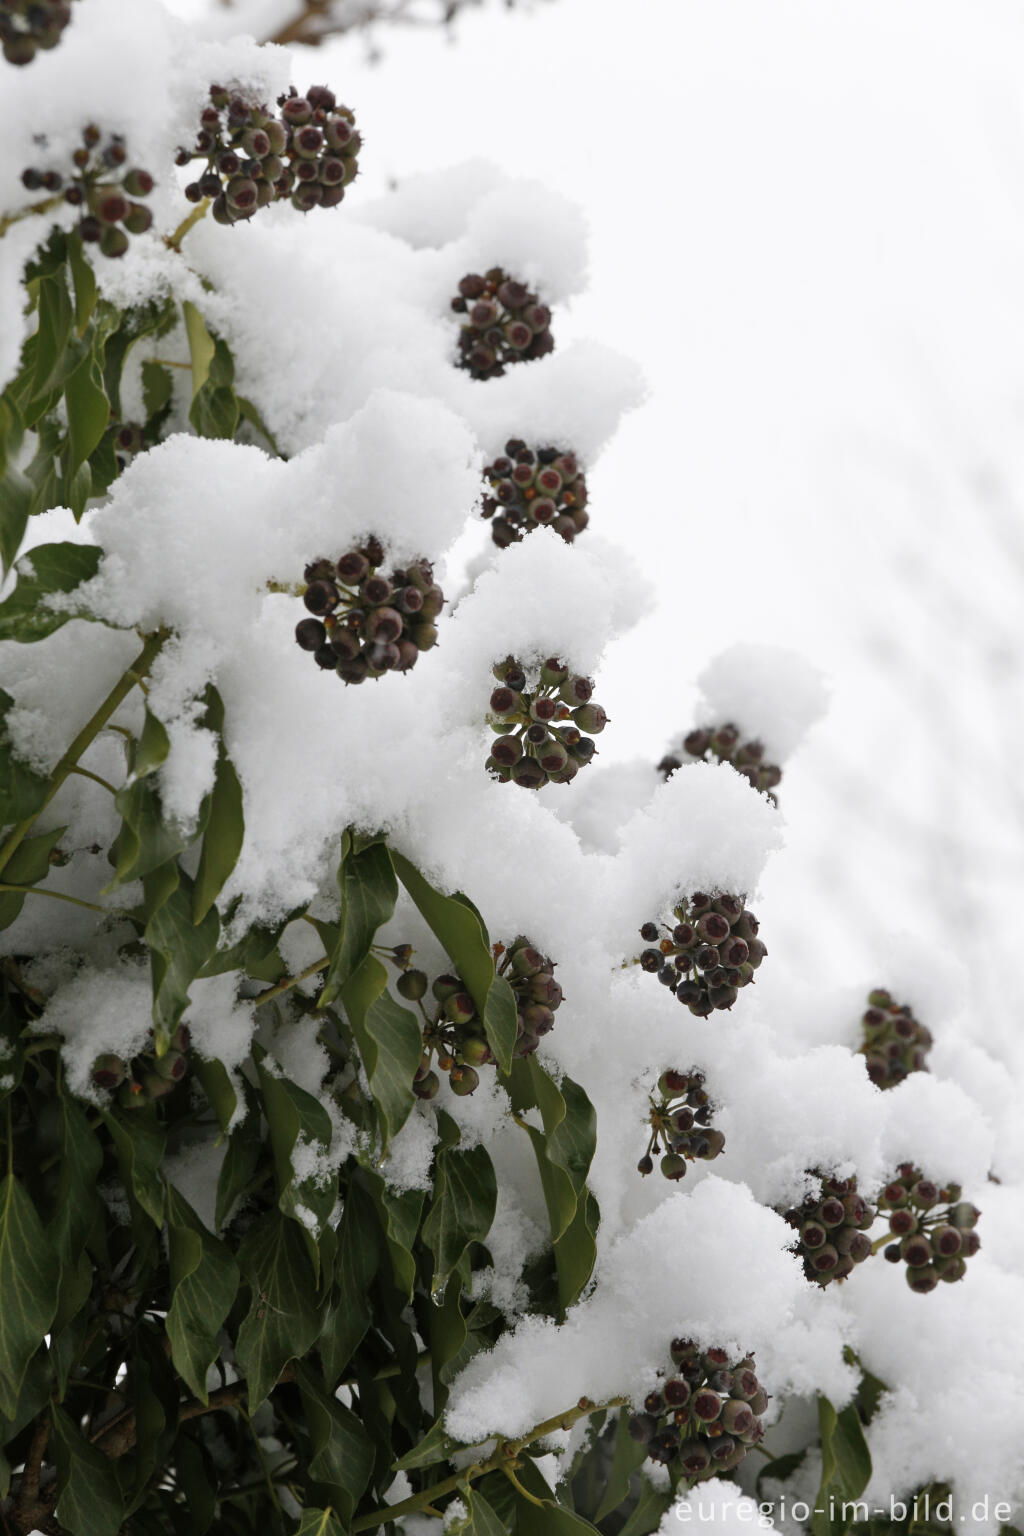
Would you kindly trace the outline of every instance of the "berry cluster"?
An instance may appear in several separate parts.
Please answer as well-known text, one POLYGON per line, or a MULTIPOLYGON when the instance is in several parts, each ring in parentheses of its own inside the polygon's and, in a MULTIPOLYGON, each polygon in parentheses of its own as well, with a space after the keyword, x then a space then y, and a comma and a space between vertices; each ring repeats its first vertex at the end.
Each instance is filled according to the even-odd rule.
POLYGON ((71 19, 71 6, 68 0, 0 0, 0 43, 5 60, 14 65, 26 65, 32 62, 37 51, 53 49, 59 42, 63 31, 71 19))
POLYGON ((863 1042, 859 1049, 872 1082, 882 1089, 894 1087, 912 1072, 927 1070, 926 1055, 933 1042, 931 1032, 916 1020, 909 1005, 897 1005, 887 990, 875 989, 868 996, 868 1008, 862 1018, 863 1042))
POLYGON ((877 1213, 856 1189, 856 1177, 845 1179, 823 1177, 820 1195, 807 1197, 800 1206, 785 1211, 785 1221, 800 1233, 790 1250, 802 1260, 805 1276, 822 1286, 844 1279, 872 1253, 872 1243, 868 1233, 877 1213))
POLYGON ((511 655, 492 669, 499 685, 490 696, 489 724, 498 736, 485 765, 496 779, 536 790, 548 783, 569 783, 597 752, 592 737, 602 731, 608 721, 603 707, 592 701, 593 685, 589 678, 571 673, 567 665, 553 656, 541 665, 538 682, 528 689, 526 672, 511 655))
POLYGON ((940 1280, 951 1283, 961 1279, 965 1273, 967 1259, 980 1250, 980 1240, 975 1229, 980 1213, 974 1205, 961 1200, 961 1187, 954 1183, 941 1187, 925 1177, 920 1169, 909 1163, 899 1165, 896 1178, 886 1186, 879 1198, 879 1211, 889 1212, 889 1228, 896 1241, 884 1249, 886 1259, 893 1263, 905 1262, 907 1283, 914 1292, 925 1294, 935 1289, 940 1280))
POLYGON ((707 1017, 714 1009, 731 1009, 739 988, 751 982, 767 951, 765 945, 757 937, 759 925, 755 915, 746 909, 744 897, 727 894, 716 896, 697 891, 674 907, 675 926, 646 922, 639 932, 648 945, 659 944, 643 951, 638 960, 644 970, 658 975, 659 980, 698 1017, 707 1017))
MULTIPOLYGON (((684 738, 682 749, 688 758, 707 761, 713 759, 729 763, 759 791, 764 792, 773 804, 778 803, 773 791, 780 783, 782 774, 780 766, 764 762, 764 745, 757 739, 742 741, 740 732, 735 725, 728 723, 718 727, 694 729, 684 738)), ((683 758, 671 753, 664 757, 658 765, 659 771, 667 778, 682 765, 683 758)))
POLYGON ((78 227, 83 242, 98 243, 103 255, 114 258, 123 256, 129 246, 129 236, 145 233, 153 223, 150 209, 133 199, 147 196, 155 184, 149 171, 136 167, 122 170, 128 156, 122 136, 112 135, 100 149, 101 131, 95 124, 89 124, 82 130, 82 145, 71 153, 75 172, 68 180, 59 172, 28 167, 21 174, 22 185, 29 191, 63 192, 64 200, 70 205, 82 209, 78 227))
POLYGON ((152 1047, 129 1061, 113 1053, 100 1054, 92 1064, 92 1080, 96 1086, 107 1091, 117 1091, 117 1102, 125 1109, 139 1108, 171 1092, 188 1072, 187 1054, 190 1038, 188 1027, 180 1024, 172 1036, 169 1050, 159 1058, 152 1047))
POLYGON ((434 582, 432 567, 426 560, 415 561, 406 568, 393 570, 387 579, 377 571, 385 556, 380 542, 372 535, 365 543, 344 553, 336 562, 319 558, 305 568, 304 604, 314 617, 301 620, 296 627, 296 642, 325 670, 333 670, 346 683, 357 684, 390 671, 407 672, 415 665, 421 651, 431 650, 437 639, 436 620, 444 604, 443 590, 434 582))
POLYGON ((762 1417, 769 1400, 754 1371, 754 1358, 750 1355, 731 1365, 728 1351, 715 1347, 702 1352, 694 1341, 673 1339, 670 1350, 677 1374, 663 1381, 644 1399, 643 1412, 629 1416, 628 1429, 633 1438, 646 1445, 648 1457, 667 1466, 674 1481, 689 1486, 735 1468, 764 1436, 762 1417))
POLYGON ((337 103, 334 93, 324 86, 313 86, 301 97, 294 89, 278 98, 279 116, 216 83, 210 87, 210 105, 202 111, 194 149, 180 148, 175 161, 181 167, 196 158, 206 158, 206 170, 185 188, 186 198, 197 203, 204 197, 214 198, 212 215, 224 225, 252 218, 257 209, 279 199, 289 198, 295 207, 306 213, 316 206, 331 207, 341 202, 346 188, 357 175, 361 137, 354 127, 354 113, 337 103))
POLYGON ((713 1111, 704 1083, 703 1074, 693 1068, 687 1073, 675 1070, 664 1071, 658 1082, 658 1101, 652 1095, 650 1120, 651 1134, 646 1152, 636 1166, 644 1177, 653 1171, 653 1156, 658 1155, 663 1143, 665 1150, 660 1160, 661 1173, 668 1179, 677 1181, 686 1175, 688 1161, 714 1159, 724 1150, 725 1140, 723 1133, 711 1126, 713 1111))
MULTIPOLYGON (((429 987, 438 1006, 432 1016, 421 1002, 428 990, 428 977, 422 970, 405 968, 395 984, 401 996, 417 1003, 424 1018, 422 1058, 413 1084, 413 1092, 424 1101, 434 1098, 441 1084, 432 1064, 436 1054, 438 1068, 448 1073, 451 1089, 462 1097, 472 1093, 479 1084, 478 1066, 494 1062, 474 1000, 457 974, 443 974, 429 987)), ((518 936, 502 955, 496 971, 508 978, 517 1003, 517 1038, 513 1055, 522 1058, 536 1051, 541 1038, 553 1028, 555 1012, 562 1001, 562 989, 554 977, 554 963, 533 946, 525 936, 518 936)))
POLYGON ((588 524, 586 482, 573 454, 549 447, 532 450, 521 439, 510 439, 505 445, 505 453, 483 470, 494 494, 485 497, 482 504, 482 516, 493 519, 491 530, 493 542, 501 549, 521 540, 526 534, 539 526, 551 526, 569 544, 588 524))
POLYGON ((550 328, 550 311, 526 285, 510 277, 500 268, 493 268, 484 275, 469 274, 460 280, 458 295, 450 301, 453 311, 467 316, 459 336, 457 366, 467 370, 476 380, 501 377, 509 363, 538 358, 554 350, 554 341, 550 328))

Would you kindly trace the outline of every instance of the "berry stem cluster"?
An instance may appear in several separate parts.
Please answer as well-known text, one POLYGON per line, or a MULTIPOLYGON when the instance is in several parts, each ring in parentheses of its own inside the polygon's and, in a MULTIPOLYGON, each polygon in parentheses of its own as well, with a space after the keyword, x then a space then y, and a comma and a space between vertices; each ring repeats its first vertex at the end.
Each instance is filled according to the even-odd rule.
POLYGON ((879 1199, 879 1211, 889 1214, 890 1233, 896 1240, 884 1249, 888 1262, 906 1264, 906 1282, 918 1294, 926 1294, 936 1288, 940 1281, 952 1283, 964 1277, 967 1259, 979 1251, 981 1244, 975 1228, 980 1215, 978 1208, 961 1200, 961 1187, 954 1182, 940 1187, 912 1163, 899 1165, 896 1178, 885 1187, 879 1199))
POLYGON ((500 549, 522 540, 526 534, 541 526, 550 526, 569 544, 588 524, 586 483, 574 454, 550 446, 531 450, 523 440, 514 438, 505 443, 505 452, 483 470, 491 492, 482 499, 482 517, 490 519, 492 540, 500 549))
POLYGON ((758 936, 759 924, 754 914, 746 909, 744 897, 724 893, 716 896, 696 891, 673 908, 674 924, 646 922, 639 933, 649 946, 639 957, 640 966, 657 977, 695 1016, 705 1017, 717 1009, 730 1009, 736 1000, 738 989, 749 984, 767 952, 758 936))
POLYGON ((485 764, 494 778, 535 790, 547 783, 569 783, 597 752, 592 736, 602 732, 608 720, 603 708, 592 700, 593 684, 589 678, 571 672, 567 664, 553 656, 541 664, 538 681, 529 686, 526 671, 512 655, 492 668, 499 685, 491 694, 488 722, 498 737, 485 764))
POLYGON ((320 558, 306 567, 303 600, 311 615, 296 625, 296 640, 302 649, 310 651, 321 670, 334 671, 346 684, 358 684, 369 678, 377 679, 389 671, 406 672, 414 667, 421 653, 434 647, 438 636, 435 621, 444 605, 444 591, 434 582, 432 566, 425 560, 415 561, 406 568, 393 570, 387 579, 378 571, 385 554, 379 540, 372 536, 361 545, 346 552, 336 562, 320 558))
POLYGON ((761 1440, 765 1432, 761 1418, 770 1399, 755 1374, 752 1354, 732 1364, 728 1351, 717 1347, 702 1351, 694 1341, 674 1339, 670 1348, 676 1372, 645 1397, 642 1413, 632 1415, 627 1424, 632 1437, 646 1446, 648 1457, 667 1466, 674 1483, 689 1488, 706 1479, 734 1469, 761 1440))
POLYGON ((638 1163, 638 1171, 645 1176, 653 1171, 653 1158, 664 1148, 659 1167, 664 1177, 676 1181, 685 1176, 688 1162, 698 1159, 711 1161, 725 1149, 724 1133, 710 1126, 714 1111, 704 1085, 704 1075, 695 1069, 685 1072, 671 1069, 661 1074, 658 1084, 658 1098, 651 1096, 650 1137, 646 1151, 638 1163))

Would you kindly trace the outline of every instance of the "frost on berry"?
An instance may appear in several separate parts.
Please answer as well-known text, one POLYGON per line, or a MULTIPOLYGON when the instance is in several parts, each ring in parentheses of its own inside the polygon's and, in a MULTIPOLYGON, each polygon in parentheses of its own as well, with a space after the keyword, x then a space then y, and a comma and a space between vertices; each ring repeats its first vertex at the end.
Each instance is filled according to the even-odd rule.
POLYGON ((100 252, 110 258, 120 257, 128 250, 129 236, 145 233, 153 223, 150 209, 134 199, 149 196, 155 181, 148 171, 132 165, 126 169, 127 152, 123 138, 115 134, 103 142, 99 129, 91 123, 81 133, 81 144, 71 154, 72 170, 63 172, 29 167, 22 172, 22 185, 29 191, 63 192, 64 201, 79 210, 78 230, 83 242, 98 245, 100 252))
POLYGON ((20 67, 31 63, 39 50, 49 50, 56 47, 72 17, 72 7, 69 0, 0 0, 0 47, 7 62, 20 67))
POLYGON ((818 1196, 809 1196, 799 1205, 783 1212, 786 1221, 798 1234, 790 1249, 801 1259, 806 1278, 822 1286, 844 1279, 872 1253, 872 1243, 868 1233, 876 1217, 876 1211, 857 1190, 857 1178, 840 1179, 822 1175, 814 1169, 813 1176, 822 1180, 818 1196))
POLYGON ((488 722, 497 737, 485 764, 494 778, 536 790, 549 783, 562 784, 572 782, 580 768, 587 765, 597 752, 593 736, 600 733, 608 722, 604 709, 592 699, 593 681, 572 671, 557 657, 548 658, 534 673, 536 681, 529 681, 526 670, 510 655, 492 670, 499 684, 491 693, 488 722))
POLYGON ((492 268, 485 275, 468 274, 460 281, 458 294, 451 301, 451 309, 464 317, 459 336, 456 364, 469 372, 474 379, 502 377, 508 364, 542 357, 554 349, 554 340, 549 327, 550 311, 526 285, 509 276, 500 268, 492 268))
POLYGON ((735 1469, 753 1447, 764 1438, 762 1415, 769 1400, 755 1373, 752 1355, 734 1361, 727 1351, 718 1347, 702 1351, 693 1341, 676 1339, 671 1342, 672 1369, 661 1375, 657 1386, 643 1400, 643 1412, 630 1414, 626 1425, 632 1438, 645 1446, 647 1458, 666 1466, 674 1487, 686 1488, 735 1469))
POLYGON ((638 1171, 644 1175, 654 1170, 653 1158, 661 1155, 660 1167, 663 1176, 675 1182, 685 1176, 687 1164, 697 1159, 711 1161, 724 1150, 725 1140, 723 1133, 712 1126, 713 1110, 702 1073, 692 1067, 689 1071, 669 1070, 660 1075, 656 1094, 650 1098, 650 1135, 645 1153, 638 1162, 638 1171))
POLYGON ((483 470, 490 489, 482 503, 482 516, 491 520, 492 540, 500 549, 521 540, 526 534, 541 526, 551 526, 568 544, 588 525, 586 482, 575 455, 552 446, 531 449, 522 439, 512 438, 505 444, 505 451, 483 470))
POLYGON ((337 205, 358 173, 358 155, 362 142, 352 110, 338 103, 328 87, 312 86, 300 97, 295 89, 277 99, 278 114, 240 92, 215 83, 209 90, 210 105, 203 110, 193 148, 179 148, 176 162, 183 166, 196 159, 205 160, 205 170, 186 187, 186 196, 193 202, 212 197, 214 218, 224 225, 246 220, 271 202, 287 199, 302 212, 337 205))
POLYGON ((964 1278, 967 1260, 980 1250, 981 1243, 975 1228, 981 1213, 974 1205, 961 1199, 961 1187, 954 1183, 939 1186, 913 1164, 903 1163, 883 1190, 878 1202, 879 1211, 888 1216, 890 1232, 896 1240, 885 1249, 885 1258, 894 1263, 904 1262, 907 1283, 916 1293, 927 1294, 941 1282, 952 1283, 964 1278))
POLYGON ((934 1042, 930 1031, 916 1020, 909 1005, 895 1003, 886 989, 875 989, 868 995, 868 1006, 861 1020, 863 1038, 857 1052, 864 1056, 866 1068, 873 1083, 882 1090, 894 1087, 914 1071, 927 1071, 926 1055, 934 1042))
POLYGON ((385 556, 380 541, 371 536, 364 544, 345 552, 338 560, 316 559, 306 567, 303 601, 312 617, 298 621, 294 637, 301 648, 311 652, 320 669, 334 672, 347 684, 357 684, 390 671, 407 672, 415 665, 421 652, 433 648, 437 639, 436 620, 444 604, 443 590, 434 582, 432 566, 423 559, 383 576, 378 570, 385 556))
POLYGON ((745 897, 724 893, 714 896, 702 891, 681 899, 672 911, 673 922, 645 922, 639 932, 648 945, 635 962, 658 978, 694 1015, 704 1018, 716 1010, 731 1009, 740 988, 751 982, 767 951, 758 934, 758 919, 745 907, 745 897))
POLYGON ((757 739, 744 740, 738 726, 728 722, 720 726, 702 727, 691 731, 683 738, 681 753, 670 752, 658 763, 658 769, 666 779, 687 761, 715 761, 729 763, 759 791, 765 793, 771 804, 778 804, 773 791, 781 781, 782 771, 778 765, 766 762, 764 744, 757 739))
MULTIPOLYGON (((422 1019, 422 1057, 413 1081, 413 1092, 420 1098, 431 1098, 436 1094, 434 1064, 448 1074, 452 1090, 461 1096, 471 1094, 480 1083, 478 1068, 495 1064, 475 1002, 461 976, 449 972, 430 981, 425 972, 407 965, 411 950, 406 946, 402 974, 397 978, 396 989, 403 998, 416 1004, 422 1019)), ((562 1000, 562 989, 554 977, 555 964, 524 936, 520 935, 509 945, 503 948, 495 971, 509 982, 517 1005, 517 1036, 512 1054, 522 1058, 535 1052, 542 1037, 554 1027, 554 1015, 562 1000)))

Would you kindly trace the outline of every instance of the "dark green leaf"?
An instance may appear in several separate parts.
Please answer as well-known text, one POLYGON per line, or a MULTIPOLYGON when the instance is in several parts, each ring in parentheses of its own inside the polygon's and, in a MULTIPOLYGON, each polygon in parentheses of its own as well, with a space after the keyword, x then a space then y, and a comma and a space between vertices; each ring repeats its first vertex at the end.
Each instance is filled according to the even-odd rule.
POLYGON ((759 1496, 765 1479, 783 1483, 804 1463, 808 1447, 773 1459, 759 1466, 756 1481, 756 1489, 759 1496))
POLYGON ((511 1066, 513 1048, 517 1037, 516 1004, 511 988, 504 978, 496 976, 489 938, 481 916, 465 895, 444 896, 429 884, 410 861, 392 848, 391 857, 393 866, 410 896, 452 960, 456 971, 465 983, 484 1025, 487 1040, 501 1070, 507 1072, 511 1066))
POLYGON ((373 1446, 359 1420, 327 1391, 305 1365, 296 1366, 296 1375, 308 1427, 312 1454, 307 1468, 310 1477, 327 1488, 344 1521, 348 1523, 369 1480, 374 1462, 373 1446))
POLYGON ((416 1260, 413 1252, 425 1198, 425 1190, 410 1190, 399 1194, 389 1190, 380 1177, 367 1180, 370 1191, 377 1206, 388 1247, 391 1262, 393 1283, 406 1300, 411 1299, 416 1277, 416 1260))
POLYGON ((334 1514, 332 1508, 323 1509, 313 1508, 303 1510, 300 1524, 294 1536, 346 1536, 346 1528, 334 1514))
POLYGON ((443 1418, 438 1418, 427 1433, 413 1448, 394 1464, 395 1471, 409 1471, 433 1465, 448 1460, 453 1452, 460 1447, 461 1442, 452 1439, 445 1431, 443 1425, 443 1418))
POLYGON ((596 1531, 591 1523, 555 1501, 551 1491, 532 1460, 523 1461, 516 1475, 523 1486, 534 1498, 542 1501, 538 1504, 517 1495, 516 1508, 518 1536, 585 1536, 596 1531))
POLYGON ((0 1312, 0 1414, 11 1418, 16 1410, 21 1386, 27 1367, 49 1328, 56 1311, 59 1287, 59 1265, 57 1256, 30 1197, 10 1172, 0 1183, 0 1296, 4 1297, 0 1312))
POLYGON ((148 420, 158 415, 171 400, 173 392, 173 382, 170 370, 164 366, 148 358, 142 363, 141 368, 144 408, 148 420))
POLYGON ((507 1528, 478 1487, 468 1486, 463 1495, 469 1517, 469 1524, 466 1529, 466 1536, 507 1536, 507 1528))
POLYGON ((358 968, 342 985, 340 997, 366 1071, 371 1093, 380 1114, 382 1137, 385 1143, 405 1124, 414 1102, 412 1082, 422 1054, 422 1032, 415 1015, 395 1001, 387 990, 387 971, 375 956, 367 954, 358 968))
POLYGON ((217 1334, 234 1301, 240 1278, 239 1270, 229 1250, 205 1229, 196 1214, 171 1184, 167 1191, 171 1304, 165 1321, 174 1365, 197 1398, 207 1403, 206 1372, 221 1350, 217 1334))
POLYGON ((84 466, 106 430, 110 417, 110 404, 103 390, 98 362, 93 353, 88 353, 68 377, 64 387, 68 424, 68 460, 65 472, 68 482, 84 466))
POLYGON ((316 1302, 316 1280, 305 1241, 296 1224, 275 1210, 265 1214, 247 1234, 238 1251, 239 1266, 252 1291, 251 1307, 239 1330, 235 1352, 247 1384, 251 1414, 267 1396, 288 1362, 306 1355, 318 1336, 322 1320, 316 1302))
POLYGON ((156 908, 146 925, 145 938, 150 950, 153 988, 153 1021, 157 1052, 164 1052, 189 1003, 189 987, 216 949, 220 927, 216 908, 210 909, 199 924, 193 923, 193 890, 187 876, 178 871, 178 880, 173 890, 156 908))
POLYGON ((454 1121, 443 1110, 437 1115, 442 1144, 435 1161, 433 1199, 422 1229, 423 1239, 434 1255, 434 1271, 430 1289, 435 1293, 446 1281, 471 1241, 483 1242, 493 1221, 497 1196, 496 1176, 490 1157, 482 1145, 463 1150, 457 1146, 460 1134, 454 1121))
POLYGON ((646 1446, 636 1441, 628 1430, 629 1411, 620 1411, 617 1417, 612 1461, 602 1499, 594 1515, 594 1522, 599 1523, 623 1505, 628 1495, 631 1476, 642 1466, 646 1456, 646 1446))
POLYGON ((236 1088, 227 1070, 218 1059, 205 1060, 193 1053, 192 1068, 208 1101, 215 1112, 222 1131, 227 1132, 238 1103, 236 1088))
POLYGON ((55 1249, 63 1262, 68 1263, 82 1248, 99 1204, 97 1181, 102 1163, 102 1154, 99 1143, 79 1102, 62 1088, 59 1099, 62 1131, 61 1155, 53 1216, 49 1228, 55 1249))
POLYGON ((818 1408, 822 1458, 821 1482, 811 1520, 812 1536, 843 1536, 856 1517, 843 1508, 858 1499, 871 1477, 871 1459, 857 1411, 853 1403, 838 1414, 826 1397, 819 1395, 818 1408))
POLYGON ((199 1445, 186 1432, 179 1435, 174 1444, 174 1460, 178 1483, 185 1497, 191 1526, 196 1536, 203 1536, 212 1524, 218 1503, 215 1489, 216 1475, 199 1445))
POLYGON ((135 1110, 124 1112, 115 1109, 103 1112, 103 1119, 114 1142, 122 1180, 126 1188, 158 1228, 163 1227, 165 1189, 160 1173, 166 1137, 163 1129, 150 1110, 135 1110))
POLYGON ((17 563, 18 579, 14 591, 0 606, 0 640, 15 640, 23 643, 39 640, 54 632, 72 617, 91 617, 87 614, 72 615, 49 608, 44 601, 48 594, 69 592, 96 574, 103 552, 96 547, 65 542, 36 546, 17 563))
POLYGON ((49 780, 38 775, 16 757, 6 728, 6 715, 16 702, 0 687, 0 826, 18 823, 35 814, 45 802, 49 788, 49 780))
POLYGON ((84 253, 81 237, 77 230, 68 235, 67 250, 74 290, 74 323, 79 338, 83 336, 96 304, 97 288, 94 272, 84 253))
POLYGON ((675 1500, 675 1495, 672 1489, 655 1487, 646 1477, 642 1477, 640 1495, 636 1504, 630 1513, 618 1536, 648 1536, 658 1529, 666 1512, 675 1500))
POLYGON ((392 917, 399 890, 387 848, 383 842, 375 841, 355 851, 351 832, 347 829, 342 837, 342 851, 337 876, 341 897, 341 909, 338 944, 333 953, 318 1007, 327 1007, 366 959, 377 930, 392 917))
POLYGON ((39 396, 58 380, 68 355, 68 347, 73 319, 73 311, 65 272, 61 269, 41 279, 39 286, 38 323, 33 352, 34 371, 30 387, 32 396, 39 396))
POLYGON ((64 1528, 78 1536, 117 1536, 124 1516, 124 1502, 114 1467, 104 1454, 86 1439, 66 1412, 55 1403, 51 1409, 53 1421, 53 1442, 57 1471, 57 1517, 64 1528))
POLYGON ((222 1229, 230 1217, 236 1203, 247 1190, 255 1173, 262 1150, 262 1140, 251 1121, 247 1119, 232 1131, 218 1178, 215 1219, 218 1230, 222 1229))
POLYGON ((214 784, 210 800, 210 807, 193 894, 193 914, 195 923, 201 922, 216 900, 236 864, 244 838, 243 793, 237 774, 221 743, 219 749, 214 784))
POLYGON ((298 1220, 305 1231, 307 1226, 297 1214, 297 1207, 303 1207, 317 1218, 318 1226, 323 1227, 333 1208, 336 1197, 336 1180, 318 1183, 315 1177, 297 1179, 292 1160, 299 1138, 325 1152, 329 1148, 332 1137, 330 1116, 319 1100, 286 1078, 276 1076, 267 1071, 263 1060, 257 1060, 257 1068, 276 1166, 281 1210, 298 1220))
POLYGON ((325 1377, 329 1383, 337 1382, 366 1333, 372 1318, 368 1292, 380 1260, 377 1216, 371 1199, 359 1183, 353 1181, 347 1195, 339 1228, 335 1266, 337 1300, 319 1345, 325 1377))

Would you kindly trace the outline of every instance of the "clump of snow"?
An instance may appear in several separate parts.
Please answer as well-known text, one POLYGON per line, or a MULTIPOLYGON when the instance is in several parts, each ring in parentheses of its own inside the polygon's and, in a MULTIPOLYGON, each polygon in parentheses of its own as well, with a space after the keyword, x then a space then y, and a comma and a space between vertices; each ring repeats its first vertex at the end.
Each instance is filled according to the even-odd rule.
POLYGON ((770 1393, 818 1387, 841 1405, 856 1385, 856 1374, 842 1359, 842 1341, 849 1329, 837 1300, 808 1286, 796 1259, 785 1251, 792 1234, 780 1217, 755 1201, 746 1187, 710 1177, 689 1196, 671 1199, 605 1248, 598 1261, 593 1292, 574 1306, 561 1326, 537 1316, 526 1317, 489 1352, 474 1358, 454 1382, 445 1418, 447 1431, 464 1442, 478 1441, 485 1432, 516 1436, 568 1407, 582 1393, 599 1403, 621 1393, 638 1403, 668 1363, 670 1338, 682 1336, 742 1353, 756 1352, 758 1373, 770 1393), (757 1253, 757 1283, 752 1285, 747 1256, 757 1253), (687 1255, 686 1262, 666 1262, 668 1254, 687 1255))
POLYGON ((381 1163, 379 1170, 389 1187, 397 1193, 403 1193, 412 1189, 430 1189, 434 1149, 438 1140, 436 1116, 424 1105, 417 1102, 405 1123, 389 1143, 386 1156, 381 1163))
POLYGON ((828 688, 820 671, 795 651, 759 643, 739 643, 716 655, 697 677, 700 695, 694 724, 703 727, 734 723, 744 739, 758 738, 765 746, 767 760, 780 763, 793 754, 811 726, 824 714, 828 701, 828 688))
POLYGON ((882 1137, 882 1152, 890 1168, 902 1162, 913 1162, 922 1168, 926 1176, 939 1183, 954 1181, 964 1185, 964 1199, 972 1199, 972 1191, 985 1182, 992 1163, 993 1131, 986 1117, 979 1114, 978 1106, 956 1082, 941 1080, 928 1072, 915 1072, 883 1094, 886 1116, 882 1137))
POLYGON ((38 1033, 55 1033, 62 1036, 61 1052, 68 1086, 76 1096, 103 1107, 110 1103, 110 1094, 93 1084, 92 1067, 98 1055, 111 1053, 127 1061, 151 1044, 152 1014, 152 991, 148 963, 123 959, 116 967, 100 971, 88 966, 53 992, 34 1028, 38 1033))

